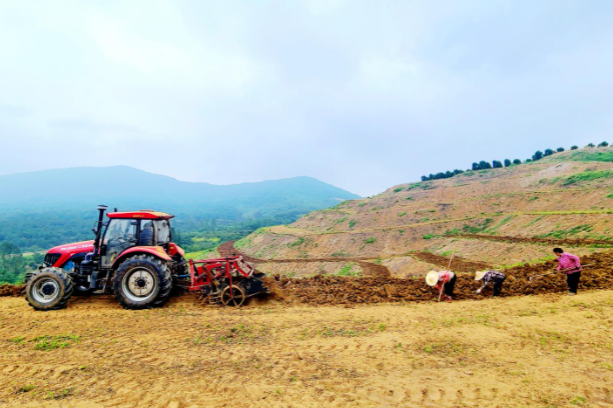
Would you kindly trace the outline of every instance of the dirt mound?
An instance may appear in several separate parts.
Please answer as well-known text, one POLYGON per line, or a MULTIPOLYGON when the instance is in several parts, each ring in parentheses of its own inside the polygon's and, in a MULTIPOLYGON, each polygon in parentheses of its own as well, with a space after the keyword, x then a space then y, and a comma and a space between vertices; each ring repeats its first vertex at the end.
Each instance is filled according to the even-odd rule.
MULTIPOLYGON (((472 261, 464 259, 460 257, 454 256, 452 263, 451 270, 461 272, 473 272, 477 270, 493 268, 489 264, 482 262, 472 261)), ((420 252, 412 255, 421 260, 444 268, 448 268, 450 259, 430 252, 420 252)))
MULTIPOLYGON (((267 284, 300 303, 323 305, 352 304, 366 304, 390 302, 410 302, 431 300, 436 297, 435 289, 428 287, 422 278, 406 279, 383 277, 361 278, 321 276, 303 279, 294 279, 277 276, 268 279, 267 284)), ((504 285, 503 296, 520 296, 558 292, 565 292, 567 288, 564 275, 558 274, 537 278, 531 283, 529 276, 551 272, 557 264, 552 261, 537 265, 525 265, 504 271, 507 277, 504 285)), ((584 257, 584 264, 589 265, 582 274, 580 289, 613 289, 613 275, 610 268, 613 263, 613 253, 601 253, 584 257)), ((483 295, 478 295, 474 292, 479 288, 480 282, 475 281, 472 276, 459 275, 455 287, 455 299, 483 299, 483 295)))
POLYGON ((2 284, 4 285, 0 285, 0 297, 9 296, 14 296, 16 297, 25 295, 25 286, 27 285, 16 285, 2 284))
POLYGON ((594 245, 613 246, 613 241, 596 239, 583 238, 569 239, 571 238, 563 239, 529 237, 507 236, 497 236, 474 234, 452 234, 448 236, 500 242, 513 243, 527 243, 546 244, 554 246, 561 246, 584 247, 594 245))

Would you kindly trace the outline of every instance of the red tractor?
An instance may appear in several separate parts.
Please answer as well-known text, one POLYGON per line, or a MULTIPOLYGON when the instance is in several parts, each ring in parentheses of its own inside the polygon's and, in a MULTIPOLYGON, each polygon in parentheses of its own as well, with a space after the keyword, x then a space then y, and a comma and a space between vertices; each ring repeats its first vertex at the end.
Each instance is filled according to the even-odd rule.
POLYGON ((141 309, 162 306, 168 299, 173 288, 181 288, 191 291, 201 290, 211 301, 236 306, 242 305, 246 298, 267 291, 261 279, 264 274, 259 274, 250 266, 244 263, 240 256, 208 260, 185 261, 183 248, 172 242, 170 220, 173 216, 165 213, 148 210, 129 212, 107 212, 108 222, 103 222, 107 206, 98 206, 99 216, 94 230, 95 240, 62 245, 51 249, 45 256, 44 265, 26 275, 26 299, 35 310, 52 310, 64 308, 72 294, 89 294, 100 290, 106 293, 113 293, 120 304, 129 309, 141 309))

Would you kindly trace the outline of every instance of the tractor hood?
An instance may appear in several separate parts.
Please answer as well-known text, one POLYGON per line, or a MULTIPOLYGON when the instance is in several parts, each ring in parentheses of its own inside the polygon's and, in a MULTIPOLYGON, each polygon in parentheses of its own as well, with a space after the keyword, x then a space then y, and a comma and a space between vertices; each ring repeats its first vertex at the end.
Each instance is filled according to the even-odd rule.
POLYGON ((48 253, 53 253, 65 255, 68 254, 83 253, 92 252, 94 249, 94 240, 85 241, 79 242, 60 245, 53 248, 48 251, 48 253))

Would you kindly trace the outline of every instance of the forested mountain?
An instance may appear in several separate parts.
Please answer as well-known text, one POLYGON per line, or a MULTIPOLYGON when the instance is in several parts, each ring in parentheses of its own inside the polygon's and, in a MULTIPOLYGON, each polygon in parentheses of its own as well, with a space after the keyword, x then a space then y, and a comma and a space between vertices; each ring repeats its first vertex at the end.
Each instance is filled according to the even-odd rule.
POLYGON ((126 166, 100 168, 88 167, 51 170, 0 176, 0 241, 10 242, 24 249, 33 250, 44 249, 64 242, 91 238, 91 228, 96 218, 96 206, 101 203, 120 210, 154 209, 171 213, 177 216, 174 225, 183 244, 198 249, 205 249, 213 245, 206 240, 222 240, 226 238, 235 238, 261 226, 292 222, 302 215, 314 210, 326 208, 359 196, 310 177, 298 177, 278 180, 230 185, 185 182, 169 177, 150 173, 126 166))

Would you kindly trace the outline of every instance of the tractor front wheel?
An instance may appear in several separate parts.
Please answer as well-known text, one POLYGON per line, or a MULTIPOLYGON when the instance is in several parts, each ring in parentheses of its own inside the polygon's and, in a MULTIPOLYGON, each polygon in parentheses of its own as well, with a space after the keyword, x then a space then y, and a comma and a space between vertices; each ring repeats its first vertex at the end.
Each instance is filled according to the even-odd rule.
POLYGON ((61 309, 65 307, 73 292, 73 283, 71 277, 61 268, 48 267, 43 269, 29 277, 26 288, 26 299, 31 306, 36 310, 44 311, 61 309))
POLYGON ((126 259, 121 264, 115 274, 113 281, 113 288, 116 299, 123 307, 130 309, 143 309, 161 306, 168 300, 172 286, 171 272, 165 262, 155 257, 144 255, 140 255, 126 259))

